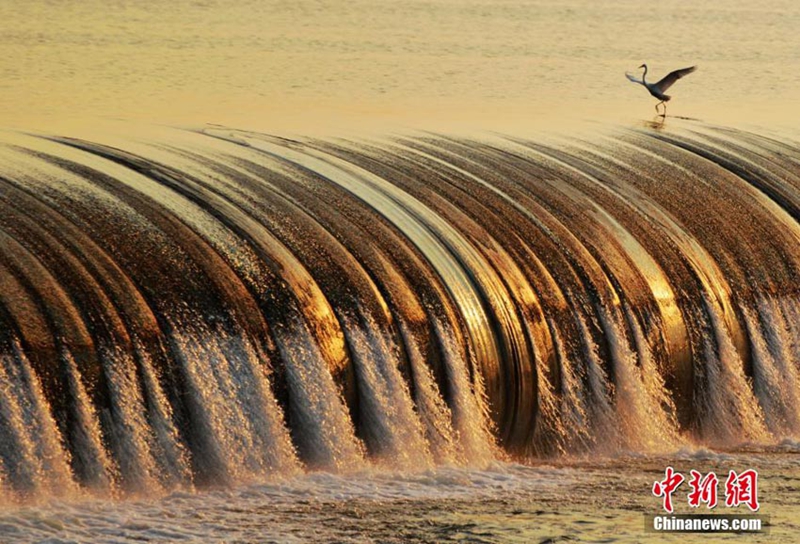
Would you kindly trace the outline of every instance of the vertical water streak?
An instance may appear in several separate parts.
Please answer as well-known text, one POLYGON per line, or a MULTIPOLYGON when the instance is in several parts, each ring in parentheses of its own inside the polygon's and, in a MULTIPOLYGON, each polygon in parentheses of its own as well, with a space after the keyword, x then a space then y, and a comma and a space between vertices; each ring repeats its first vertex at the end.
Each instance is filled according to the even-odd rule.
POLYGON ((434 327, 442 349, 445 355, 446 369, 451 395, 452 426, 457 434, 459 444, 464 453, 466 463, 473 466, 482 466, 487 464, 498 456, 496 444, 492 429, 488 403, 481 375, 477 374, 470 380, 469 367, 463 353, 455 344, 452 334, 444 324, 434 321, 434 327))
POLYGON ((398 326, 405 341, 406 354, 411 370, 414 389, 414 403, 424 430, 424 435, 435 464, 465 464, 465 460, 459 439, 453 428, 453 414, 442 397, 431 370, 413 337, 413 333, 401 321, 398 326))
POLYGON ((223 331, 202 328, 192 334, 177 331, 173 332, 174 346, 186 377, 188 402, 199 427, 192 430, 192 438, 202 445, 196 461, 204 480, 238 482, 273 474, 290 475, 298 470, 293 447, 283 423, 282 412, 272 396, 260 362, 245 339, 230 337, 223 331))
POLYGON ((584 369, 583 380, 584 395, 588 400, 587 412, 590 417, 590 424, 588 428, 588 434, 591 438, 593 446, 603 450, 616 451, 619 447, 621 438, 617 429, 617 422, 614 416, 613 398, 616 388, 609 378, 599 354, 599 348, 592 335, 586 322, 581 315, 577 319, 580 332, 584 358, 581 362, 584 369))
POLYGON ((6 370, 14 375, 13 382, 25 392, 21 399, 24 421, 27 431, 35 441, 36 449, 35 454, 41 460, 47 490, 49 494, 57 496, 68 495, 76 488, 70 466, 70 454, 65 450, 63 440, 43 393, 41 382, 33 370, 19 343, 13 342, 13 369, 7 365, 6 370))
POLYGON ((553 426, 556 433, 555 451, 561 453, 575 453, 587 450, 591 446, 593 437, 589 399, 583 383, 584 366, 569 356, 569 352, 558 330, 555 326, 552 330, 552 335, 558 358, 560 370, 559 375, 561 380, 556 384, 557 402, 557 423, 553 426))
POLYGON ((104 428, 109 429, 109 443, 114 452, 114 458, 118 466, 121 483, 126 491, 138 493, 158 493, 163 490, 158 477, 157 463, 152 450, 151 430, 146 418, 146 411, 138 381, 132 354, 120 349, 101 349, 98 357, 103 363, 108 385, 110 406, 108 413, 101 413, 101 417, 106 419, 104 428))
POLYGON ((778 438, 795 436, 800 430, 800 372, 794 360, 796 356, 788 342, 790 335, 780 310, 768 297, 757 301, 757 309, 742 308, 752 347, 753 389, 763 411, 766 424, 770 432, 778 438))
POLYGON ((719 445, 732 446, 745 442, 768 441, 769 434, 765 426, 763 413, 754 395, 751 382, 744 372, 744 365, 725 325, 716 308, 703 292, 703 301, 710 320, 709 324, 713 338, 705 337, 704 342, 703 363, 704 379, 698 385, 700 389, 696 407, 703 439, 719 445))
POLYGON ((408 470, 429 468, 433 463, 421 422, 414 406, 408 386, 400 372, 397 347, 386 340, 374 322, 367 321, 361 327, 345 324, 349 331, 361 400, 361 416, 371 449, 381 461, 395 468, 408 470))
POLYGON ((623 304, 623 309, 633 337, 635 352, 629 349, 627 342, 620 346, 618 338, 622 324, 612 316, 613 324, 609 324, 615 332, 610 339, 612 352, 615 357, 615 373, 617 397, 616 402, 627 433, 627 448, 637 451, 657 452, 673 448, 680 443, 675 403, 666 389, 660 369, 646 340, 638 320, 627 304, 623 304))
POLYGON ((3 356, 0 360, 0 463, 18 493, 23 496, 35 495, 41 491, 44 476, 41 460, 36 454, 34 438, 29 435, 21 404, 25 392, 18 390, 22 388, 13 371, 14 361, 8 356, 3 356))
POLYGON ((289 391, 289 411, 296 442, 305 462, 312 468, 336 471, 347 471, 359 468, 363 463, 364 452, 362 445, 355 435, 355 430, 342 397, 319 350, 318 346, 306 329, 306 325, 298 321, 279 324, 275 327, 275 338, 283 357, 284 370, 289 391))
POLYGON ((84 386, 78 369, 73 357, 69 352, 64 352, 61 357, 69 389, 71 416, 75 422, 70 428, 70 443, 73 444, 72 456, 82 483, 89 488, 99 493, 107 493, 116 491, 118 473, 117 468, 106 449, 105 440, 102 434, 96 407, 92 404, 84 386))
POLYGON ((192 476, 189 455, 185 445, 180 438, 178 430, 175 425, 173 411, 161 386, 158 375, 146 350, 140 344, 136 343, 136 350, 144 397, 144 401, 147 417, 152 434, 152 442, 151 446, 158 469, 159 478, 165 489, 173 489, 177 487, 190 487, 192 483, 192 476))

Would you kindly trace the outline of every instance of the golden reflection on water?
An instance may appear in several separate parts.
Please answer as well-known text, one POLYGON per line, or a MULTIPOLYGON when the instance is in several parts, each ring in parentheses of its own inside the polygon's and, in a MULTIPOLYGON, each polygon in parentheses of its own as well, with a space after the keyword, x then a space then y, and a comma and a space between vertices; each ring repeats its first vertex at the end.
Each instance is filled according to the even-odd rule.
POLYGON ((0 3, 0 117, 3 125, 49 126, 57 120, 120 118, 171 124, 213 122, 254 128, 337 131, 352 128, 485 128, 502 130, 560 124, 569 118, 595 121, 652 119, 654 100, 640 87, 625 80, 624 73, 647 61, 654 80, 679 66, 698 64, 700 69, 674 86, 668 114, 724 123, 786 124, 800 99, 799 4, 786 0, 770 0, 757 5, 743 0, 686 2, 667 0, 645 6, 636 1, 594 2, 588 0, 550 1, 428 0, 413 2, 283 0, 230 2, 199 0, 124 2, 32 0, 0 3))

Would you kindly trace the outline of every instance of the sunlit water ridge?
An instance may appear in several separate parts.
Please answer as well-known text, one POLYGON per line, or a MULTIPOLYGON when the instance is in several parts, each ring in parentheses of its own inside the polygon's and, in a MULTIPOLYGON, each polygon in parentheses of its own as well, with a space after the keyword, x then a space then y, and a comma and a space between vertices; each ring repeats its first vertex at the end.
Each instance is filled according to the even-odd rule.
POLYGON ((800 428, 798 265, 800 261, 798 146, 791 136, 768 136, 700 123, 671 121, 665 126, 618 127, 572 138, 470 137, 420 134, 383 138, 287 138, 220 127, 197 130, 153 130, 151 136, 83 138, 4 132, 0 152, 0 320, 0 489, 7 504, 89 493, 102 496, 151 496, 178 490, 298 477, 305 470, 344 474, 375 470, 412 474, 440 467, 486 468, 501 459, 532 460, 626 452, 657 454, 689 447, 736 448, 743 443, 770 445, 797 438, 800 428))

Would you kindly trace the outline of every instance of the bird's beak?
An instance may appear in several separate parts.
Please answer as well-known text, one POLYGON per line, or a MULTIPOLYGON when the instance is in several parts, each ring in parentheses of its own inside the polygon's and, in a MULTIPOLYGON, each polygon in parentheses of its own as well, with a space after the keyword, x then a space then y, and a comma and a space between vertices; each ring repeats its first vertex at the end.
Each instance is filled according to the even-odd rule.
POLYGON ((641 65, 637 68, 641 68, 640 69, 645 67, 645 65, 643 64, 641 65))

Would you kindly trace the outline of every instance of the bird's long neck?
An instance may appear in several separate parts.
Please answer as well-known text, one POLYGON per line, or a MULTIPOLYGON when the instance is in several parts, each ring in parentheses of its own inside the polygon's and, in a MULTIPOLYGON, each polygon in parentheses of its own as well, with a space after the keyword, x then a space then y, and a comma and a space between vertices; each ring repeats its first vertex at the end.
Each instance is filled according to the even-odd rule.
POLYGON ((642 82, 644 83, 646 82, 645 78, 648 70, 647 65, 643 65, 644 73, 643 71, 642 82))

